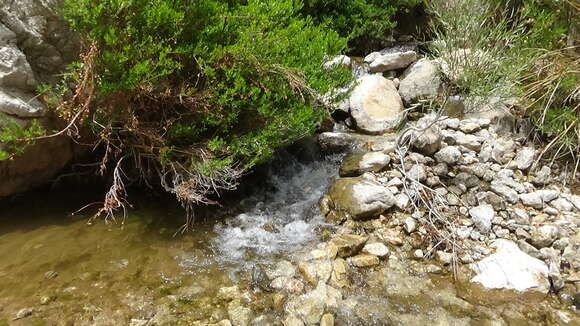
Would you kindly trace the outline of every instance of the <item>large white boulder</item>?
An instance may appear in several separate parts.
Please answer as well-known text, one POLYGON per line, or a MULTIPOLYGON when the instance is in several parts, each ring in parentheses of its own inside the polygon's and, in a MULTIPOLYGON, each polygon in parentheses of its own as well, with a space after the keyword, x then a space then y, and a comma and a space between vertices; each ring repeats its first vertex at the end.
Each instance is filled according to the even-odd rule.
POLYGON ((438 66, 429 59, 421 59, 409 67, 403 74, 399 87, 399 92, 404 102, 408 104, 423 99, 429 99, 437 96, 441 88, 442 83, 438 66))
POLYGON ((353 91, 350 98, 350 106, 351 114, 359 131, 370 134, 381 134, 394 129, 398 127, 403 118, 402 112, 404 109, 403 103, 398 92, 393 82, 379 75, 366 75, 360 79, 358 84, 353 91))
POLYGON ((501 239, 493 241, 492 246, 495 250, 493 254, 476 263, 471 264, 470 267, 475 274, 470 282, 476 283, 489 290, 510 290, 520 292, 533 292, 544 295, 548 293, 550 289, 550 282, 548 277, 549 271, 548 266, 540 260, 532 257, 520 250, 517 244, 509 240, 501 239))

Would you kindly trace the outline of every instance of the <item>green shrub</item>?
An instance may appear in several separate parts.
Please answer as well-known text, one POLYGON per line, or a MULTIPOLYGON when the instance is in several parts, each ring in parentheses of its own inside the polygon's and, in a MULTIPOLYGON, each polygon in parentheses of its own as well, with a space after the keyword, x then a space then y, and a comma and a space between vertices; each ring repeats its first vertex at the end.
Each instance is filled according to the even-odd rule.
POLYGON ((22 153, 30 141, 44 134, 44 130, 38 121, 39 120, 33 120, 25 126, 22 126, 10 118, 0 113, 0 161, 9 159, 15 155, 22 153))
POLYGON ((103 164, 111 166, 122 157, 131 156, 134 167, 146 181, 156 180, 185 203, 211 202, 207 197, 214 191, 233 188, 242 172, 269 158, 276 149, 314 132, 326 112, 320 105, 319 95, 347 82, 350 75, 346 69, 324 71, 321 66, 328 56, 338 54, 345 49, 347 40, 325 25, 300 14, 302 7, 300 1, 288 0, 275 1, 255 0, 244 1, 198 0, 65 0, 64 14, 73 28, 84 36, 88 44, 81 61, 72 68, 65 83, 75 82, 76 86, 56 109, 64 117, 78 117, 78 121, 94 131, 104 151, 103 164))
POLYGON ((322 23, 326 23, 342 35, 351 39, 351 44, 356 47, 365 47, 367 42, 376 43, 387 38, 387 32, 397 25, 393 18, 397 12, 411 8, 422 2, 422 0, 304 0, 303 14, 311 16, 317 21, 322 23))

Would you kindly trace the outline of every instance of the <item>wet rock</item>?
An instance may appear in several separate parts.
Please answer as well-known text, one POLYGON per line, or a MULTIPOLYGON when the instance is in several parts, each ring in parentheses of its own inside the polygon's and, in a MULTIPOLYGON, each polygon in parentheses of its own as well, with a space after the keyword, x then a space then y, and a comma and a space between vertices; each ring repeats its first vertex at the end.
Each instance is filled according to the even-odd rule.
POLYGON ((58 274, 56 271, 52 271, 51 269, 51 271, 47 271, 44 275, 45 279, 50 280, 55 278, 59 275, 58 274))
POLYGON ((373 243, 370 243, 366 244, 362 250, 363 253, 373 255, 381 258, 386 257, 390 254, 390 252, 388 248, 384 244, 377 242, 373 243))
POLYGON ((380 239, 388 244, 395 246, 401 246, 403 243, 403 237, 400 231, 396 229, 380 229, 382 230, 378 230, 376 234, 379 238, 380 239))
POLYGON ((450 265, 453 261, 453 254, 438 250, 435 254, 436 259, 442 264, 445 265, 450 265))
POLYGON ((533 181, 534 184, 541 186, 549 184, 551 180, 551 171, 550 167, 546 166, 543 166, 540 171, 537 172, 533 181))
POLYGON ((402 122, 403 116, 402 112, 404 108, 402 101, 393 83, 381 76, 377 75, 368 75, 361 78, 358 84, 352 92, 350 97, 351 115, 355 122, 357 129, 363 133, 374 134, 381 134, 394 129, 402 122))
POLYGON ((334 326, 334 316, 331 314, 324 314, 321 319, 320 324, 320 326, 334 326))
POLYGON ((350 282, 349 281, 349 267, 346 261, 341 258, 337 258, 333 263, 333 269, 330 281, 330 284, 338 288, 343 288, 349 286, 350 282))
POLYGON ((340 167, 339 174, 342 177, 354 177, 359 176, 366 172, 376 172, 380 171, 390 163, 390 156, 381 152, 370 152, 368 153, 354 153, 347 156, 342 162, 340 167))
POLYGON ((548 277, 548 266, 541 261, 528 255, 519 249, 517 245, 511 241, 503 239, 499 239, 492 243, 495 253, 476 263, 469 265, 476 275, 471 280, 471 282, 477 283, 488 289, 493 289, 514 290, 520 292, 535 292, 544 295, 548 293, 550 289, 550 283, 548 277))
POLYGON ((28 307, 30 308, 25 308, 21 309, 18 311, 13 319, 15 322, 15 320, 19 320, 30 316, 33 314, 34 310, 34 308, 32 308, 28 307))
POLYGON ((323 151, 331 153, 344 152, 348 152, 354 150, 368 150, 389 152, 394 149, 394 142, 396 135, 373 136, 346 132, 323 132, 318 137, 318 141, 323 151))
POLYGON ((412 51, 407 51, 405 52, 401 52, 381 54, 380 52, 374 52, 368 55, 364 59, 364 61, 369 64, 370 72, 382 72, 404 68, 408 67, 411 64, 417 60, 417 56, 416 52, 412 51))
POLYGON ((554 190, 539 190, 534 192, 525 194, 521 194, 519 197, 522 202, 525 206, 530 206, 538 209, 542 209, 546 204, 555 199, 559 196, 559 192, 554 190))
POLYGON ((218 300, 227 301, 231 301, 240 297, 241 295, 240 291, 238 287, 239 286, 232 286, 230 287, 224 287, 220 288, 217 294, 217 296, 218 300))
POLYGON ((368 239, 368 237, 351 234, 340 234, 333 237, 329 243, 335 246, 337 249, 338 256, 343 258, 352 256, 356 254, 361 251, 368 239))
POLYGON ((489 233, 491 231, 492 221, 495 215, 495 212, 492 206, 488 204, 484 204, 470 209, 469 213, 479 231, 485 234, 489 233))
POLYGON ((293 294, 301 294, 304 290, 304 284, 300 281, 296 279, 289 277, 285 276, 281 276, 274 279, 270 284, 270 288, 277 290, 283 290, 293 294))
POLYGON ((261 266, 256 265, 252 269, 251 278, 252 276, 252 286, 256 286, 265 291, 269 291, 271 290, 269 286, 270 282, 270 281, 267 274, 261 266))
MULTIPOLYGON (((443 163, 450 165, 453 165, 458 162, 458 161, 461 157, 461 153, 457 147, 455 146, 448 146, 443 148, 436 153, 435 154, 435 158, 438 162, 443 163)), ((442 174, 438 173, 439 176, 448 174, 446 173, 442 174)))
POLYGON ((400 81, 399 92, 404 102, 408 104, 416 102, 419 100, 435 98, 439 94, 442 84, 438 67, 433 62, 428 59, 421 59, 409 67, 403 74, 401 82, 400 81))
POLYGON ((375 182, 359 178, 343 178, 336 180, 329 190, 329 195, 336 209, 348 213, 354 220, 376 216, 393 206, 396 202, 395 196, 385 187, 375 182))
POLYGON ((46 305, 55 300, 57 298, 54 296, 42 296, 40 299, 40 304, 42 305, 46 305))
POLYGON ((331 277, 333 268, 332 263, 327 261, 321 262, 311 262, 313 263, 305 262, 300 262, 298 265, 298 269, 301 274, 305 280, 314 285, 318 284, 320 282, 326 283, 331 277))
POLYGON ((277 262, 273 269, 274 270, 267 271, 268 277, 269 279, 273 279, 280 276, 293 277, 296 275, 296 268, 291 262, 283 260, 284 261, 281 261, 277 262))
POLYGON ((359 254, 348 259, 349 263, 357 267, 361 267, 362 268, 366 267, 370 267, 378 265, 380 262, 378 257, 374 255, 368 254, 359 254))
POLYGON ((334 307, 338 307, 338 301, 342 299, 342 296, 339 291, 321 282, 318 285, 316 289, 310 292, 294 298, 286 305, 286 313, 299 317, 307 325, 317 325, 321 320, 326 308, 334 307))
POLYGON ((531 240, 532 244, 538 248, 549 247, 560 235, 560 231, 557 225, 543 225, 533 230, 531 236, 531 240))
POLYGON ((234 300, 228 304, 227 308, 229 319, 234 326, 249 326, 251 321, 253 317, 253 313, 251 309, 243 306, 240 301, 234 300))
MULTIPOLYGON (((149 322, 150 321, 146 319, 142 319, 132 318, 130 321, 129 326, 146 326, 149 322)), ((220 324, 214 324, 217 325, 221 326, 224 324, 218 323, 220 324)), ((231 326, 231 322, 230 324, 228 320, 229 325, 231 326)))
POLYGON ((283 325, 286 326, 303 326, 305 325, 303 321, 298 317, 294 316, 289 316, 283 321, 283 325))

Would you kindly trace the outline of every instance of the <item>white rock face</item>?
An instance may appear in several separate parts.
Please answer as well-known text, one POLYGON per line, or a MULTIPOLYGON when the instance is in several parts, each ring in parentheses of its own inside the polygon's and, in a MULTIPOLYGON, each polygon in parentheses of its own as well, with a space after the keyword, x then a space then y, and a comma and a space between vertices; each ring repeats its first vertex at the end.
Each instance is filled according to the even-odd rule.
POLYGON ((547 294, 550 289, 550 283, 548 277, 549 270, 547 265, 540 260, 532 257, 520 250, 516 243, 503 239, 498 239, 491 246, 496 249, 495 253, 476 263, 471 264, 470 267, 476 274, 470 281, 480 284, 487 289, 498 289, 513 290, 521 292, 532 291, 547 294))
POLYGON ((404 102, 408 104, 413 103, 421 99, 427 99, 435 97, 439 93, 442 83, 439 74, 439 69, 433 62, 427 59, 421 59, 409 67, 404 73, 399 86, 399 92, 404 102))
POLYGON ((357 129, 365 133, 374 134, 381 134, 394 129, 401 123, 403 117, 402 112, 404 108, 402 101, 392 81, 388 80, 380 75, 368 75, 361 78, 352 93, 350 99, 350 105, 351 115, 355 122, 357 129))
POLYGON ((491 229, 493 219, 495 215, 495 212, 491 204, 485 204, 469 209, 469 213, 473 220, 478 230, 483 233, 488 233, 491 229))
POLYGON ((378 52, 374 52, 366 56, 364 60, 367 63, 369 63, 369 67, 371 72, 381 72, 398 69, 405 68, 417 60, 417 56, 416 52, 412 51, 407 51, 403 52, 382 54, 378 52))

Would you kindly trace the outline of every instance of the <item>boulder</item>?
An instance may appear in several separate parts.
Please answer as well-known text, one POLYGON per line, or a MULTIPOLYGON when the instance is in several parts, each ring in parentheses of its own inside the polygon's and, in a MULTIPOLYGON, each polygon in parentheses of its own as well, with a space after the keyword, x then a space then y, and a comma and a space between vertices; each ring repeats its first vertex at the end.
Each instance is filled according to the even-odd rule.
POLYGON ((433 62, 428 59, 421 59, 409 67, 404 73, 400 82, 399 89, 399 93, 406 104, 411 104, 423 99, 430 99, 435 97, 439 94, 442 84, 438 68, 433 62))
POLYGON ((364 133, 373 134, 380 134, 393 130, 399 126, 403 119, 403 103, 392 81, 386 79, 379 75, 368 75, 362 77, 357 85, 351 94, 350 101, 350 106, 351 114, 358 130, 364 133))
POLYGON ((493 254, 476 263, 470 265, 471 270, 476 274, 470 281, 481 285, 484 289, 491 290, 509 290, 517 292, 533 292, 542 295, 546 295, 550 289, 549 273, 548 266, 540 260, 532 257, 520 250, 517 244, 509 240, 500 239, 493 242, 491 247, 496 250, 493 254))
POLYGON ((370 72, 382 72, 404 68, 408 67, 411 64, 417 60, 417 56, 416 52, 412 51, 406 51, 404 52, 388 53, 382 54, 379 52, 374 52, 368 55, 364 59, 364 61, 369 64, 370 72))
POLYGON ((380 171, 390 163, 390 156, 382 152, 370 152, 368 153, 354 153, 347 156, 342 162, 340 167, 339 174, 342 177, 352 177, 359 176, 366 172, 376 172, 380 171))
POLYGON ((335 181, 330 188, 329 195, 333 203, 336 210, 347 213, 351 217, 356 220, 375 216, 382 213, 389 208, 396 204, 395 196, 385 187, 373 181, 367 180, 361 177, 354 178, 341 178, 335 181))

